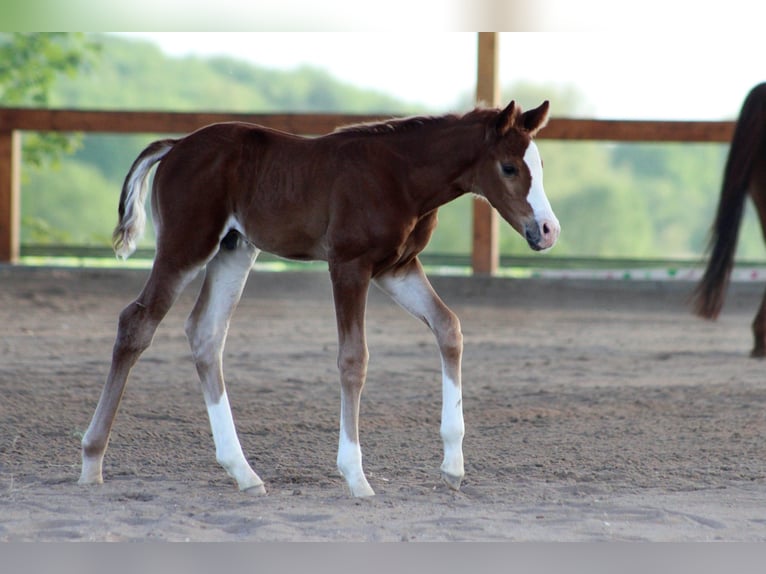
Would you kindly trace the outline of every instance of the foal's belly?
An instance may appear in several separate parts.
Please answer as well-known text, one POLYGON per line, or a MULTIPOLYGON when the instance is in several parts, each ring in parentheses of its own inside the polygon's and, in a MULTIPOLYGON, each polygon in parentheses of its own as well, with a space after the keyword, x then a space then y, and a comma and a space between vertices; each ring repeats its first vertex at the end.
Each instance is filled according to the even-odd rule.
POLYGON ((302 261, 327 260, 327 250, 322 246, 322 242, 306 234, 293 231, 289 237, 277 237, 271 236, 261 233, 248 234, 248 238, 250 242, 262 251, 287 259, 302 261))

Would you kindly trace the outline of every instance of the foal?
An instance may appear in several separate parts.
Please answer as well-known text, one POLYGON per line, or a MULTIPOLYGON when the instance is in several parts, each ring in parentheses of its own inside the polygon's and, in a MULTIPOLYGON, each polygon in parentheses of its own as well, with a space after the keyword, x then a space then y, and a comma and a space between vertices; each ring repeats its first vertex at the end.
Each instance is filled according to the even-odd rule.
MULTIPOLYGON (((705 272, 694 294, 694 312, 704 318, 715 319, 721 310, 732 269, 746 197, 750 196, 756 209, 764 235, 766 236, 766 82, 754 87, 747 96, 740 112, 731 144, 724 172, 721 193, 712 231, 710 246, 711 255, 705 272)), ((761 358, 766 356, 766 292, 752 324, 754 343, 751 356, 761 358)))
POLYGON ((230 319, 257 254, 264 250, 285 258, 327 261, 332 283, 339 341, 338 364, 341 386, 340 432, 337 465, 355 497, 375 494, 364 475, 358 429, 359 405, 368 362, 365 328, 365 309, 368 287, 373 282, 433 331, 441 354, 443 403, 440 430, 444 446, 442 477, 451 488, 459 489, 464 473, 462 446, 464 431, 461 392, 462 336, 459 321, 434 292, 417 257, 432 235, 440 206, 468 192, 486 198, 534 250, 548 249, 556 242, 560 227, 543 190, 542 163, 533 136, 548 122, 548 101, 524 114, 513 101, 504 110, 478 109, 461 116, 421 117, 348 127, 312 140, 250 124, 226 123, 209 125, 181 139, 154 141, 138 156, 127 175, 121 194, 114 244, 117 256, 129 257, 144 226, 144 207, 149 171, 158 163, 150 199, 158 243, 152 271, 139 297, 121 312, 110 370, 93 418, 82 440, 81 484, 102 482, 102 464, 113 422, 131 368, 150 343, 157 327, 185 286, 203 268, 207 269, 199 297, 187 321, 186 331, 202 386, 218 460, 242 491, 264 493, 263 482, 246 461, 236 434, 222 373, 222 354, 230 319))

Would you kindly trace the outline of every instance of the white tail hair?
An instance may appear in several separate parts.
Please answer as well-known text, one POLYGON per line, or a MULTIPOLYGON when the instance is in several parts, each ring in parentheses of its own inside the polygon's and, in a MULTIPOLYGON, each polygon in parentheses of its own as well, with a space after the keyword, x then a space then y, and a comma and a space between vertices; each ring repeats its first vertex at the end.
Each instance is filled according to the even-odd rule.
POLYGON ((152 143, 139 154, 127 174, 123 185, 119 206, 119 220, 113 234, 113 247, 118 258, 126 259, 135 251, 137 243, 144 233, 146 219, 144 205, 148 188, 148 177, 152 167, 164 157, 172 148, 177 140, 160 140, 152 143))

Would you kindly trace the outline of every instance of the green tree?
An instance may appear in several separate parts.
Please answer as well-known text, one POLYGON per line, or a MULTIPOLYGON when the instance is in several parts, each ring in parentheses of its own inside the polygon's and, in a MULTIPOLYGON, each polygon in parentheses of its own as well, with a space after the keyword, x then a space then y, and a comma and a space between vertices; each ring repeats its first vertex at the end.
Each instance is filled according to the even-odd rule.
MULTIPOLYGON (((45 103, 51 107, 96 109, 249 112, 312 111, 407 114, 423 112, 421 108, 375 91, 361 89, 336 80, 326 72, 310 67, 284 71, 259 67, 231 58, 169 57, 151 43, 104 35, 80 38, 86 45, 99 45, 98 58, 84 58, 81 69, 87 69, 87 74, 59 74, 47 93, 45 103)), ((63 159, 54 175, 46 164, 40 169, 30 169, 26 161, 22 203, 22 244, 59 243, 109 246, 111 230, 116 220, 116 208, 123 179, 134 158, 151 140, 171 134, 138 134, 134 135, 86 134, 74 154, 63 159)), ((153 244, 150 224, 142 245, 153 244)), ((40 105, 28 100, 27 105, 40 105)))
MULTIPOLYGON (((14 106, 48 107, 55 82, 62 75, 73 76, 87 67, 97 50, 96 44, 83 33, 0 33, 0 105, 7 107, 14 106)), ((23 156, 25 164, 38 166, 49 160, 57 161, 62 155, 73 152, 77 147, 80 137, 72 134, 46 133, 42 134, 26 134, 23 144, 23 156)))
MULTIPOLYGON (((728 146, 716 144, 645 144, 602 142, 564 142, 542 139, 537 142, 545 162, 545 189, 562 226, 562 234, 552 256, 652 258, 693 258, 701 255, 718 198, 721 174, 728 146)), ((231 58, 168 57, 151 43, 101 35, 81 39, 102 45, 99 59, 85 59, 83 66, 93 73, 72 76, 60 72, 46 99, 49 106, 97 109, 216 110, 237 112, 328 111, 407 115, 430 112, 422 107, 340 82, 321 70, 306 67, 293 70, 277 70, 259 67, 231 58)), ((88 133, 78 151, 65 159, 57 173, 48 169, 32 170, 24 182, 22 206, 22 243, 69 242, 108 245, 123 177, 138 152, 149 142, 164 134, 113 135, 88 133)), ((504 102, 514 99, 526 110, 550 99, 553 117, 588 117, 593 110, 575 86, 557 87, 518 83, 504 89, 504 102)), ((465 196, 439 210, 439 225, 428 248, 430 254, 470 255, 472 197, 465 196)), ((740 242, 739 256, 763 257, 763 242, 757 221, 749 208, 740 242)), ((502 255, 532 255, 526 242, 504 223, 500 223, 502 255)), ((455 111, 468 110, 474 103, 469 93, 455 102, 455 111)), ((5 77, 10 73, 5 59, 0 55, 5 77)), ((24 105, 40 105, 26 99, 24 105)), ((6 43, 12 36, 0 35, 6 43)), ((145 245, 152 243, 148 233, 145 245)))
POLYGON ((59 170, 41 169, 31 171, 28 179, 29 187, 36 190, 45 190, 45 193, 33 193, 25 194, 22 205, 24 213, 35 214, 34 217, 23 217, 22 243, 32 244, 109 245, 114 223, 117 195, 110 182, 106 180, 98 169, 90 165, 77 162, 63 161, 59 170))

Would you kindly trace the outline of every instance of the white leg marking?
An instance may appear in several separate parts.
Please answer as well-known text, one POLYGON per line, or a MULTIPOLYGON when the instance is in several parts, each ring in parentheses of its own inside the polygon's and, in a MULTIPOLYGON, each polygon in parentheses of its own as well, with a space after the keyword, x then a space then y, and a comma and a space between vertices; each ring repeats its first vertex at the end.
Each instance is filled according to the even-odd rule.
POLYGON ((442 472, 450 479, 461 480, 465 473, 462 445, 465 430, 462 405, 462 395, 461 388, 444 373, 443 378, 443 394, 442 417, 440 431, 444 447, 444 458, 441 467, 442 472))
POLYGON ((344 421, 344 400, 342 397, 341 402, 341 411, 340 434, 337 461, 337 466, 339 471, 346 481, 354 497, 365 497, 374 496, 374 491, 365 477, 362 465, 362 454, 360 445, 350 440, 344 421))
POLYGON ((103 482, 102 468, 103 462, 103 456, 89 457, 82 451, 81 460, 82 460, 81 473, 78 483, 82 485, 87 484, 102 484, 103 482))
POLYGON ((249 465, 243 453, 236 431, 227 395, 225 390, 217 403, 207 404, 207 408, 216 451, 216 459, 231 477, 235 479, 241 491, 253 489, 259 492, 265 492, 262 481, 249 465))

